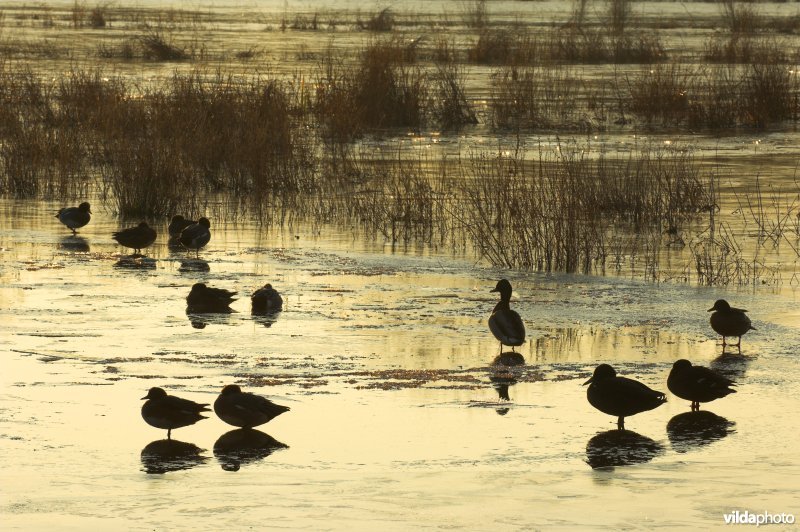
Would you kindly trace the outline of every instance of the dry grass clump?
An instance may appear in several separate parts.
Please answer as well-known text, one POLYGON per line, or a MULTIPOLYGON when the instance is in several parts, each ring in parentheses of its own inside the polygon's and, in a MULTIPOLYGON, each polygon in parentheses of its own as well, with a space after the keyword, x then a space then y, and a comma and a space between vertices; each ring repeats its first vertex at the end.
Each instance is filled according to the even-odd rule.
POLYGON ((389 7, 383 9, 365 21, 357 20, 357 26, 361 29, 376 32, 388 32, 392 31, 396 18, 389 7))
POLYGON ((705 44, 704 55, 705 59, 711 62, 724 63, 787 64, 793 62, 793 57, 787 52, 788 48, 786 44, 769 37, 753 37, 748 35, 732 34, 727 36, 719 36, 713 37, 705 44))
POLYGON ((718 129, 744 126, 761 128, 787 121, 796 121, 798 112, 796 94, 799 83, 786 66, 778 64, 752 64, 747 66, 710 69, 685 67, 678 65, 659 65, 643 71, 639 76, 628 80, 630 96, 630 110, 648 125, 688 126, 693 128, 718 129))
POLYGON ((510 67, 496 73, 492 87, 491 111, 490 115, 493 126, 500 129, 581 129, 581 108, 577 105, 579 81, 568 68, 523 67, 510 67))
MULTIPOLYGON (((532 164, 515 155, 484 156, 473 158, 468 169, 469 179, 465 180, 466 228, 479 253, 494 264, 506 267, 550 271, 585 272, 604 269, 612 248, 611 232, 631 224, 638 228, 659 227, 666 223, 679 224, 706 207, 708 199, 691 157, 684 152, 666 153, 648 151, 631 156, 626 163, 616 164, 604 158, 590 159, 577 152, 556 156, 543 154, 532 164)), ((642 253, 642 248, 630 251, 642 253)))
POLYGON ((457 129, 464 125, 477 124, 478 119, 468 100, 464 90, 463 70, 451 63, 436 66, 437 70, 432 79, 434 99, 431 108, 432 119, 443 129, 457 129))
POLYGON ((735 0, 723 0, 720 2, 722 14, 722 18, 729 32, 733 34, 750 34, 755 33, 761 24, 761 19, 754 4, 749 2, 738 2, 735 0))
POLYGON ((169 33, 158 27, 146 27, 144 33, 138 37, 138 41, 141 48, 143 58, 148 60, 163 61, 182 61, 190 59, 190 55, 185 48, 175 43, 173 39, 169 33))
POLYGON ((430 82, 424 72, 412 64, 416 57, 415 48, 396 40, 373 43, 361 52, 359 62, 354 65, 345 64, 329 55, 323 65, 317 81, 317 91, 314 109, 316 118, 323 128, 323 138, 330 144, 349 142, 370 130, 392 128, 417 129, 424 123, 430 82))

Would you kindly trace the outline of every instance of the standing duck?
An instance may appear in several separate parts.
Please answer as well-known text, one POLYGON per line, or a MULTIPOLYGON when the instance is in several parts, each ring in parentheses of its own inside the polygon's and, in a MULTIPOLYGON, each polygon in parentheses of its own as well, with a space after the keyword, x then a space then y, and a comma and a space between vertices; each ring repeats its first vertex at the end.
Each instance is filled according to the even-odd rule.
POLYGON ((723 299, 715 301, 713 308, 708 309, 708 313, 714 311, 710 318, 710 322, 712 329, 723 337, 723 353, 727 344, 726 337, 731 336, 737 336, 739 341, 735 345, 741 354, 741 337, 750 330, 755 330, 751 323, 750 319, 746 314, 747 310, 731 307, 729 303, 723 299))
POLYGON ((55 216, 59 219, 60 222, 72 230, 73 234, 77 234, 76 229, 84 226, 88 224, 91 218, 90 204, 87 202, 83 202, 77 207, 69 207, 60 209, 55 216))
POLYGON ((185 219, 182 215, 176 215, 172 217, 172 218, 168 227, 168 232, 171 237, 179 237, 184 229, 198 222, 190 220, 185 219))
POLYGON ((233 426, 249 429, 264 424, 290 409, 289 407, 278 405, 263 397, 250 393, 242 392, 238 385, 233 384, 225 386, 214 403, 214 410, 220 419, 233 426))
POLYGON ((186 299, 189 310, 196 312, 231 312, 229 306, 235 299, 236 292, 218 288, 209 287, 203 283, 195 283, 186 299))
POLYGON ((709 402, 736 392, 737 391, 729 387, 735 385, 733 381, 708 368, 701 366, 693 366, 689 360, 681 359, 674 363, 667 381, 667 388, 678 397, 691 401, 691 411, 699 410, 699 402, 709 402))
POLYGON ((125 229, 121 231, 112 234, 112 238, 122 245, 126 247, 134 249, 134 255, 141 254, 141 250, 151 245, 155 240, 157 235, 155 230, 150 227, 147 223, 143 221, 138 226, 125 229))
POLYGON ((265 314, 281 311, 283 300, 280 294, 268 283, 253 293, 251 297, 252 313, 265 314))
POLYGON ((207 418, 200 413, 209 411, 208 404, 200 404, 193 401, 169 395, 162 388, 152 387, 143 399, 147 400, 142 407, 141 412, 142 417, 148 424, 157 428, 168 430, 168 439, 171 439, 171 430, 195 424, 196 422, 207 418))
POLYGON ((624 417, 630 416, 653 409, 666 402, 666 397, 664 393, 656 391, 637 381, 622 377, 618 377, 615 370, 609 364, 600 364, 595 369, 592 377, 583 384, 591 384, 587 390, 587 399, 592 406, 604 413, 618 417, 617 429, 624 430, 624 417))
POLYGON ((196 250, 198 258, 199 256, 199 250, 209 242, 211 237, 209 220, 202 216, 197 223, 187 226, 180 234, 180 242, 187 248, 196 250))
POLYGON ((488 321, 489 327, 494 336, 500 343, 500 348, 501 354, 503 345, 511 346, 513 351, 515 346, 519 346, 523 344, 525 340, 525 327, 521 318, 518 313, 510 309, 510 302, 512 291, 511 283, 507 279, 503 279, 497 282, 497 286, 489 292, 500 292, 500 300, 495 307, 488 321))

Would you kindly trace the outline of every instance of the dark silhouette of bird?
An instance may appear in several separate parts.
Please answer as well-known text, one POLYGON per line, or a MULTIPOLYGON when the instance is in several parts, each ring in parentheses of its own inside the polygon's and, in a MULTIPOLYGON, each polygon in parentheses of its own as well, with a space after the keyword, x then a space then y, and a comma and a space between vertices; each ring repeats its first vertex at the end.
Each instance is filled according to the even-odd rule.
POLYGON ((664 393, 656 391, 637 381, 623 377, 618 377, 615 370, 609 364, 600 364, 595 369, 592 377, 583 384, 591 384, 587 390, 587 398, 590 404, 602 412, 618 417, 617 429, 624 429, 624 417, 630 416, 653 409, 666 402, 666 397, 664 393))
POLYGON ((738 341, 735 345, 741 354, 741 337, 750 330, 755 330, 751 323, 750 319, 746 314, 747 310, 731 307, 729 303, 723 299, 715 301, 714 305, 708 312, 714 311, 710 318, 710 322, 712 329, 723 337, 723 352, 727 344, 726 337, 730 336, 734 336, 738 337, 738 341))
POLYGON ((72 230, 73 234, 77 234, 76 229, 84 226, 88 224, 91 218, 90 204, 87 202, 83 202, 77 207, 69 207, 60 209, 55 216, 59 219, 60 222, 72 230))
POLYGON ((155 240, 157 235, 156 231, 143 221, 138 226, 125 229, 121 231, 112 234, 112 238, 122 245, 126 247, 134 249, 134 255, 141 254, 141 250, 151 245, 155 240))
POLYGON ((494 336, 500 343, 500 350, 502 354, 503 345, 511 346, 513 351, 515 346, 519 346, 523 344, 525 340, 525 327, 521 318, 518 313, 510 309, 510 300, 512 292, 512 287, 510 281, 503 279, 497 282, 497 286, 489 292, 500 292, 500 300, 494 308, 492 313, 488 321, 489 327, 494 336))
POLYGON ((168 430, 168 439, 171 439, 171 430, 195 424, 202 419, 207 419, 201 413, 209 410, 208 404, 200 404, 193 401, 169 395, 162 388, 152 387, 143 399, 147 400, 142 407, 141 412, 143 418, 148 424, 157 428, 168 430))
POLYGON ((261 396, 250 393, 242 392, 238 385, 233 384, 225 386, 214 403, 214 410, 218 417, 230 425, 243 428, 252 428, 264 424, 290 409, 289 407, 278 405, 261 396))
POLYGON ((182 245, 189 249, 195 249, 199 258, 199 250, 209 242, 211 237, 209 220, 202 216, 197 223, 187 226, 180 234, 179 239, 182 245))
POLYGON ((179 237, 183 230, 192 225, 197 223, 197 221, 187 220, 181 215, 176 215, 172 217, 172 218, 168 227, 168 232, 171 237, 179 237))
POLYGON ((731 386, 735 385, 735 382, 706 367, 700 366, 693 366, 691 362, 682 358, 674 363, 667 381, 667 387, 673 394, 680 398, 691 401, 691 411, 699 410, 699 402, 709 402, 736 392, 731 386))
POLYGON ((252 312, 266 314, 280 311, 282 308, 283 300, 280 294, 268 283, 253 293, 251 297, 252 312))
POLYGON ((218 288, 209 287, 203 283, 195 283, 186 299, 189 309, 195 312, 231 312, 229 306, 235 299, 236 292, 218 288))

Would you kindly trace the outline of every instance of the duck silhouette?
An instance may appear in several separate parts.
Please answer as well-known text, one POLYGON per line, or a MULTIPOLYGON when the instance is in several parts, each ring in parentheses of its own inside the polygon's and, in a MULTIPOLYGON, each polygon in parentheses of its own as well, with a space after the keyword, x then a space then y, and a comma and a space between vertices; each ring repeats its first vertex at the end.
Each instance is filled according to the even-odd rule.
POLYGON ((618 417, 617 429, 624 430, 624 418, 633 415, 656 408, 667 401, 664 393, 653 390, 640 382, 623 377, 618 377, 613 367, 607 364, 600 364, 595 369, 592 377, 583 384, 591 384, 587 390, 587 399, 592 406, 604 413, 618 417))
POLYGON ((189 249, 195 249, 196 254, 199 258, 199 250, 209 242, 211 237, 209 220, 205 217, 201 217, 198 222, 190 225, 181 231, 179 239, 182 245, 189 249))
POLYGON ((225 386, 214 403, 214 410, 218 417, 228 424, 242 428, 252 428, 266 423, 290 409, 286 406, 278 405, 261 396, 250 393, 242 392, 238 385, 233 384, 225 386))
POLYGON ((189 313, 223 312, 224 313, 232 312, 229 306, 235 299, 236 292, 218 288, 209 287, 203 283, 195 283, 186 299, 189 313))
POLYGON ((141 250, 151 245, 156 239, 156 231, 149 226, 146 222, 142 221, 138 226, 125 229, 121 231, 112 234, 112 238, 120 244, 126 247, 134 249, 134 255, 141 254, 141 250))
POLYGON ((500 343, 500 351, 502 355, 503 344, 511 347, 514 352, 514 347, 522 345, 525 340, 525 327, 521 318, 518 313, 510 308, 510 302, 512 291, 512 284, 507 280, 502 278, 490 292, 500 292, 500 301, 496 304, 488 321, 489 327, 494 336, 500 343))
POLYGON ((60 222, 72 230, 73 234, 77 234, 76 229, 84 226, 88 224, 91 218, 90 204, 88 202, 84 202, 76 207, 68 207, 60 209, 55 216, 59 219, 60 222))
POLYGON ((255 291, 251 297, 251 305, 252 313, 265 314, 281 311, 282 309, 283 300, 280 294, 273 288, 271 284, 267 283, 261 288, 255 291))
POLYGON ((168 430, 168 439, 171 439, 171 430, 195 424, 196 422, 207 418, 200 413, 209 411, 208 404, 200 404, 193 401, 169 395, 162 388, 152 387, 143 399, 147 400, 142 407, 141 414, 144 420, 150 425, 157 428, 168 430))
POLYGON ((726 344, 726 337, 730 336, 734 336, 738 337, 738 341, 735 345, 741 354, 741 337, 750 330, 755 330, 750 319, 746 314, 747 310, 731 307, 729 303, 724 299, 720 299, 715 302, 713 307, 708 309, 708 313, 714 311, 710 318, 710 323, 713 330, 723 337, 723 353, 725 350, 726 344))
POLYGON ((170 223, 168 227, 168 234, 172 237, 176 237, 180 236, 183 230, 192 225, 198 223, 197 221, 187 220, 181 215, 174 215, 171 219, 170 223))
POLYGON ((667 387, 675 396, 691 401, 691 411, 699 410, 699 402, 709 402, 737 392, 729 386, 736 385, 733 381, 708 368, 701 366, 693 366, 689 360, 681 359, 674 363, 667 380, 667 387))

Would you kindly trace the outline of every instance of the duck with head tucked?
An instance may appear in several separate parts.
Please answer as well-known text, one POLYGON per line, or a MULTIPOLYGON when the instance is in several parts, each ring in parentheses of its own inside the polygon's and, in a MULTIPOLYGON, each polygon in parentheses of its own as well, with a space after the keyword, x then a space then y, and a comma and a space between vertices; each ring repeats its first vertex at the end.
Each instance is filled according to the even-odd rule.
POLYGON ((140 255, 142 249, 151 245, 156 239, 157 234, 155 230, 149 226, 146 222, 142 221, 138 226, 125 229, 112 234, 112 238, 120 244, 126 247, 134 249, 134 255, 140 255))
POLYGON ((84 202, 76 207, 69 207, 60 209, 55 216, 59 219, 60 222, 72 230, 73 234, 77 234, 76 229, 84 226, 88 224, 91 218, 90 204, 88 202, 84 202))
POLYGON ((182 245, 189 249, 197 250, 195 255, 199 257, 199 250, 209 242, 211 237, 209 220, 205 217, 201 217, 198 222, 189 226, 182 230, 179 239, 182 245))
POLYGON ((708 313, 714 311, 710 318, 710 323, 713 330, 723 337, 723 353, 725 350, 726 344, 726 337, 733 336, 738 337, 738 341, 735 345, 741 354, 741 337, 750 330, 755 330, 750 319, 746 314, 747 310, 731 307, 729 303, 723 299, 715 301, 713 308, 708 309, 708 313))
POLYGON ((195 424, 196 422, 207 418, 200 413, 209 411, 208 404, 200 404, 193 401, 169 395, 161 388, 153 387, 142 400, 147 400, 142 407, 141 412, 142 417, 148 424, 157 428, 168 430, 168 439, 171 439, 171 430, 195 424))
POLYGON ((232 312, 229 306, 232 302, 236 300, 235 296, 237 292, 219 288, 210 287, 203 283, 195 283, 186 299, 188 310, 201 313, 215 313, 213 312, 227 313, 232 312))
POLYGON ((592 406, 604 413, 618 417, 617 426, 620 430, 624 429, 624 418, 633 415, 656 408, 666 402, 666 394, 651 389, 642 383, 625 377, 618 377, 613 367, 607 364, 600 364, 595 369, 592 377, 583 384, 591 384, 587 390, 587 399, 592 406))
POLYGON ((519 314, 510 308, 510 301, 512 293, 512 287, 510 282, 502 278, 490 292, 499 292, 500 296, 500 301, 496 304, 488 321, 489 327, 494 336, 500 343, 500 350, 502 354, 503 345, 511 346, 513 351, 515 346, 521 346, 525 341, 525 326, 519 314))
POLYGON ((249 429, 264 424, 283 413, 290 410, 289 407, 278 405, 261 396, 242 391, 238 385, 233 384, 225 386, 214 403, 214 410, 220 419, 233 426, 249 429))
POLYGON ((731 386, 736 385, 733 381, 708 368, 701 366, 693 366, 691 362, 682 358, 674 363, 667 381, 667 388, 678 397, 691 401, 691 411, 699 411, 699 402, 709 402, 736 392, 731 386))
POLYGON ((192 225, 197 223, 197 221, 187 220, 181 215, 174 215, 172 218, 168 227, 168 232, 171 237, 179 237, 183 230, 192 225))
POLYGON ((251 309, 253 314, 268 314, 278 312, 282 310, 283 299, 276 289, 275 289, 268 283, 253 293, 251 297, 251 309))

